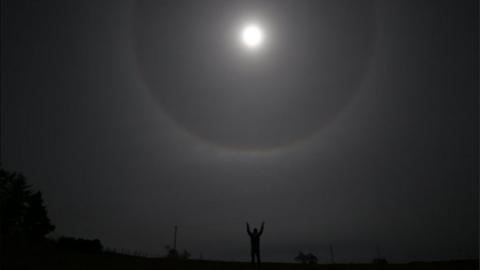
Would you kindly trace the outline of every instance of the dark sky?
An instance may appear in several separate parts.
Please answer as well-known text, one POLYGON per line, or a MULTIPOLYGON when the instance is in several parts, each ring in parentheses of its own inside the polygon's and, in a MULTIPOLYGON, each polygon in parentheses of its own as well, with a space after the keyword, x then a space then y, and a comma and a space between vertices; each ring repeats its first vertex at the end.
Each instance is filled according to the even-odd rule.
POLYGON ((101 239, 105 246, 162 254, 172 241, 173 225, 179 225, 179 247, 208 259, 248 260, 248 243, 244 225, 247 220, 256 226, 266 221, 262 253, 266 261, 291 261, 299 250, 316 253, 322 262, 328 262, 328 245, 333 244, 338 262, 369 261, 376 255, 376 244, 390 261, 433 260, 478 257, 478 1, 319 1, 42 1, 1 0, 1 160, 6 168, 23 172, 35 188, 43 192, 52 221, 57 227, 55 234, 101 239), (238 41, 239 26, 254 19, 265 29, 265 45, 257 52, 246 51, 238 41))

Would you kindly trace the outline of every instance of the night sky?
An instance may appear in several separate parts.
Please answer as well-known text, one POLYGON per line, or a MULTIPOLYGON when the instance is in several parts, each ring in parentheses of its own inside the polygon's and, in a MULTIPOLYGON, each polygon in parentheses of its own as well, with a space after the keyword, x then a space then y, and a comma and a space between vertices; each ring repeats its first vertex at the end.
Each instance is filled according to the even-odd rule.
POLYGON ((255 227, 266 221, 261 251, 265 261, 291 261, 299 251, 316 253, 320 262, 329 262, 328 246, 332 244, 338 262, 366 262, 377 256, 376 245, 389 262, 478 258, 478 122, 479 53, 478 1, 408 0, 376 1, 334 0, 236 1, 209 0, 201 1, 34 1, 2 0, 1 9, 1 162, 7 169, 21 171, 35 188, 43 192, 51 221, 57 226, 54 235, 101 239, 105 246, 146 252, 152 255, 165 255, 165 245, 172 245, 174 224, 179 226, 178 248, 189 250, 194 258, 248 261, 249 241, 244 226, 247 221, 255 227), (265 30, 265 42, 258 51, 249 51, 238 41, 239 29, 252 20, 265 30))

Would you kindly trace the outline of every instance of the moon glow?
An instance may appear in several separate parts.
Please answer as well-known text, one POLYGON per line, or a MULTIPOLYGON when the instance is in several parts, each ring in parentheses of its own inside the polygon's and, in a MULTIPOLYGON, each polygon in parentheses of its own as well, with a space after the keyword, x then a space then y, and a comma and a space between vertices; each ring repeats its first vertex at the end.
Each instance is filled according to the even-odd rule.
POLYGON ((262 45, 263 41, 263 33, 261 28, 254 24, 250 24, 243 28, 242 32, 241 33, 241 38, 243 43, 247 48, 254 49, 258 48, 262 45))

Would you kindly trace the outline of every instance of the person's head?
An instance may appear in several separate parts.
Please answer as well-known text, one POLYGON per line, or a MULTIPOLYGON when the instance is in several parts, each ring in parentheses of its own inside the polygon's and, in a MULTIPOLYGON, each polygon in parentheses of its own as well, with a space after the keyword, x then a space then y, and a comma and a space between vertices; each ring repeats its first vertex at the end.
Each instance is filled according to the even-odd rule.
POLYGON ((256 233, 254 234, 258 233, 258 232, 257 228, 254 228, 253 233, 256 233))

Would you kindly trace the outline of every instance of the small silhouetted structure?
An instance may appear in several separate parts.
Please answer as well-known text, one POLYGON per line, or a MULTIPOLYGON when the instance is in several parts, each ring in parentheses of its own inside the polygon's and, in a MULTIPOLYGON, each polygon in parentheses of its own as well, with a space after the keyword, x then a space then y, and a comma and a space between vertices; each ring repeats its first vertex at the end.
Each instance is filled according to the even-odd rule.
POLYGON ((175 224, 174 228, 173 243, 173 247, 171 247, 168 245, 166 246, 167 252, 167 256, 165 256, 169 259, 179 259, 186 256, 183 256, 181 255, 188 254, 187 256, 187 260, 190 255, 185 249, 184 254, 180 255, 180 254, 177 249, 177 236, 178 228, 175 224))
POLYGON ((372 260, 372 264, 383 265, 389 264, 388 263, 388 261, 384 258, 376 258, 372 260))
POLYGON ((299 254, 293 259, 296 261, 302 264, 317 264, 318 262, 318 258, 314 255, 312 253, 304 254, 303 252, 299 252, 299 254))
POLYGON ((103 251, 103 247, 99 239, 92 239, 94 240, 87 239, 68 237, 60 237, 57 242, 58 247, 62 250, 67 251, 75 252, 90 253, 99 253, 103 251))
POLYGON ((165 248, 166 248, 167 252, 166 258, 172 260, 186 260, 190 259, 191 255, 185 248, 181 254, 178 250, 167 245, 165 248))
POLYGON ((388 262, 384 256, 383 257, 380 251, 380 248, 377 244, 376 247, 377 257, 372 260, 372 264, 383 265, 389 264, 388 263, 388 262))
POLYGON ((184 249, 182 254, 180 254, 180 259, 184 260, 188 260, 191 256, 191 255, 188 251, 184 249))
POLYGON ((173 247, 171 247, 167 245, 166 247, 167 251, 167 255, 166 257, 167 259, 176 260, 188 260, 191 256, 191 255, 185 248, 181 254, 177 248, 177 240, 178 226, 175 225, 174 228, 173 247))
POLYGON ((258 264, 262 263, 261 262, 260 255, 260 236, 262 235, 264 228, 264 223, 263 221, 259 232, 256 227, 255 229, 254 227, 253 233, 250 229, 248 221, 246 224, 247 230, 248 235, 250 236, 251 246, 251 260, 252 264, 255 264, 255 258, 258 264))
POLYGON ((169 259, 177 259, 179 258, 179 254, 177 250, 176 249, 171 247, 168 245, 164 248, 166 248, 167 252, 166 258, 169 259))

